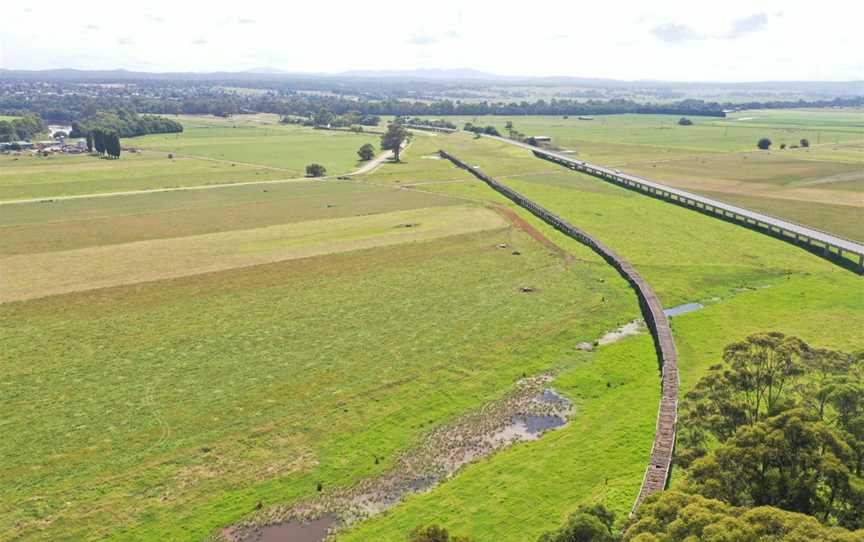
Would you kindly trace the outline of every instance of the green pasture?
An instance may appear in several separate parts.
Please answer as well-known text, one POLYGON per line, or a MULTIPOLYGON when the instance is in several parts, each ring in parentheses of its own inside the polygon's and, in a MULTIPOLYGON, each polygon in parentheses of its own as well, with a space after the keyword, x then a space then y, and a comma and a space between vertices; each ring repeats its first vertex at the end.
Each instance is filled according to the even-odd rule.
POLYGON ((857 109, 767 109, 763 110, 744 110, 727 115, 727 120, 733 122, 746 122, 751 125, 760 125, 833 130, 856 132, 860 136, 864 130, 864 111, 857 109))
POLYGON ((827 144, 814 147, 793 149, 787 147, 787 156, 808 160, 813 160, 836 161, 864 164, 864 143, 860 142, 848 142, 840 144, 827 144))
POLYGON ((238 123, 228 119, 217 123, 184 125, 184 132, 177 134, 160 134, 144 136, 124 141, 124 144, 148 149, 174 153, 179 156, 191 156, 277 168, 281 171, 283 177, 302 177, 305 173, 305 166, 314 162, 324 165, 330 175, 350 172, 358 167, 357 149, 365 143, 372 143, 377 149, 379 138, 372 134, 357 134, 339 131, 320 130, 294 125, 270 124, 268 120, 257 123, 247 120, 238 123))
MULTIPOLYGON (((760 137, 769 137, 778 147, 780 143, 797 144, 804 137, 814 144, 862 142, 864 135, 860 114, 856 117, 855 113, 838 113, 838 118, 833 120, 830 113, 813 113, 811 119, 808 113, 793 110, 784 116, 782 111, 773 111, 758 123, 763 114, 761 110, 757 112, 741 112, 726 118, 690 116, 693 126, 678 126, 679 115, 644 115, 630 114, 593 116, 593 120, 580 120, 577 115, 568 118, 549 116, 511 116, 447 117, 461 128, 466 121, 482 126, 493 125, 506 136, 506 121, 513 121, 514 128, 527 136, 538 135, 550 136, 557 145, 580 152, 583 144, 599 143, 622 146, 618 161, 627 161, 640 157, 628 146, 649 146, 657 154, 665 152, 718 153, 756 150, 756 143, 760 137)), ((586 151, 583 156, 586 160, 595 160, 591 153, 586 151)))
POLYGON ((860 163, 798 159, 783 151, 767 153, 744 153, 676 160, 666 162, 637 164, 627 167, 628 171, 663 183, 808 225, 854 239, 864 239, 864 166, 860 163))
POLYGON ((0 200, 26 199, 141 190, 239 182, 272 180, 292 177, 283 171, 248 165, 203 160, 192 157, 177 157, 170 159, 163 152, 145 152, 140 154, 124 153, 120 160, 109 160, 87 155, 21 156, 0 156, 0 200))
MULTIPOLYGON (((258 501, 271 505, 313 496, 319 481, 327 488, 349 485, 389 467, 395 454, 416 442, 425 432, 506 393, 522 375, 548 370, 577 355, 574 344, 594 337, 637 314, 635 298, 604 264, 567 265, 518 230, 506 229, 427 242, 306 259, 178 279, 0 305, 3 387, 4 434, 0 449, 0 530, 17 540, 98 539, 135 540, 198 539, 252 511, 258 501), (505 241, 521 252, 518 257, 495 247, 505 241), (537 288, 531 295, 518 291, 526 283, 537 288)), ((642 407, 651 415, 652 401, 642 407)))
POLYGON ((743 153, 674 160, 666 162, 634 164, 627 168, 635 173, 666 183, 694 181, 687 186, 698 186, 699 182, 714 181, 720 183, 750 183, 756 185, 767 185, 778 188, 829 187, 836 183, 864 180, 864 169, 861 164, 838 161, 803 160, 786 151, 771 151, 763 153, 743 153))
POLYGON ((843 205, 834 205, 810 201, 773 198, 743 194, 717 193, 705 190, 699 190, 701 194, 750 209, 785 218, 801 224, 809 225, 853 240, 864 241, 864 196, 850 197, 850 202, 857 202, 863 206, 843 205))
POLYGON ((184 125, 184 132, 177 134, 163 134, 124 139, 123 147, 142 149, 141 153, 125 152, 119 160, 108 160, 87 155, 21 156, 0 156, 0 200, 28 199, 230 183, 303 178, 308 163, 317 162, 326 166, 329 175, 337 175, 355 170, 360 166, 356 152, 361 145, 368 142, 378 146, 378 136, 312 129, 293 125, 281 125, 275 115, 245 115, 230 119, 204 116, 180 116, 176 118, 184 125))

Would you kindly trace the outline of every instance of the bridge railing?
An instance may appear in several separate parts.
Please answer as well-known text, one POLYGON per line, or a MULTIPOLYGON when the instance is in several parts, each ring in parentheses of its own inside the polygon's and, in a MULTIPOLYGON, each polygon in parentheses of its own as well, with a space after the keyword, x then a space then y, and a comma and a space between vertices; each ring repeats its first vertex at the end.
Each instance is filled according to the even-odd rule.
POLYGON ((864 274, 864 247, 854 241, 775 217, 736 207, 649 181, 644 181, 634 177, 584 162, 539 149, 531 149, 536 157, 558 164, 573 170, 588 174, 614 184, 745 227, 798 246, 839 266, 859 274, 864 274))

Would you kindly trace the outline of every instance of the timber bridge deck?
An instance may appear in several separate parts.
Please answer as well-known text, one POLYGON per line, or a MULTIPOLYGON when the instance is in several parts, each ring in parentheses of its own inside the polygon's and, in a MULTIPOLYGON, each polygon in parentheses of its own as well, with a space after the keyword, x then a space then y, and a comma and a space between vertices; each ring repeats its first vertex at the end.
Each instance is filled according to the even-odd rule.
POLYGON ((486 175, 477 168, 468 165, 442 149, 439 154, 461 168, 465 169, 495 190, 568 236, 591 248, 624 277, 635 291, 639 300, 641 312, 653 338, 662 376, 661 398, 658 413, 655 434, 649 462, 637 497, 632 508, 634 512, 646 496, 664 489, 668 482, 675 444, 679 382, 677 363, 677 353, 668 319, 660 301, 653 289, 629 263, 600 241, 517 192, 486 175))
POLYGON ((678 189, 637 176, 620 172, 616 169, 596 165, 556 152, 533 146, 501 136, 483 135, 485 137, 521 147, 534 153, 536 157, 553 162, 573 170, 588 174, 614 184, 733 223, 793 244, 858 274, 864 274, 864 244, 779 218, 736 206, 678 189))

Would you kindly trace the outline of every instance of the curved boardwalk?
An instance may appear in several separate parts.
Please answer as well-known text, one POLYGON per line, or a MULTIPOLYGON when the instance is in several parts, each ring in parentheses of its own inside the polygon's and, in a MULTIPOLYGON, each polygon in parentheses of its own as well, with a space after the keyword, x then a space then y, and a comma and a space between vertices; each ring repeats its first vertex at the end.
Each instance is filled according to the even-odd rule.
POLYGON ((646 470, 640 490, 633 506, 634 512, 645 496, 664 489, 668 480, 674 448, 677 419, 677 407, 679 382, 677 364, 677 353, 667 316, 654 290, 629 263, 594 237, 565 221, 536 203, 442 150, 439 154, 461 168, 465 169, 495 190, 563 233, 586 245, 600 255, 628 281, 635 291, 639 300, 641 311, 648 327, 652 333, 662 375, 662 390, 653 445, 649 464, 646 470))

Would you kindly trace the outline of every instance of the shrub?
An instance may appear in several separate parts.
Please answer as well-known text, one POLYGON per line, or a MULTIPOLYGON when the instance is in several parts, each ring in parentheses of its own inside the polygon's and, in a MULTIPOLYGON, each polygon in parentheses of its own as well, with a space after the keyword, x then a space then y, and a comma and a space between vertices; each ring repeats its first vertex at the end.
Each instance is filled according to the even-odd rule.
POLYGON ((572 514, 565 525, 554 531, 546 532, 539 538, 537 542, 613 542, 618 538, 613 531, 614 513, 601 504, 597 504, 590 506, 581 505, 576 513, 572 514))
POLYGON ((321 177, 326 175, 326 169, 322 164, 313 163, 306 166, 306 177, 321 177))
POLYGON ((437 525, 431 525, 426 527, 416 527, 409 536, 408 542, 471 542, 470 538, 458 536, 451 536, 446 528, 441 527, 437 525))
POLYGON ((357 153, 361 160, 366 161, 371 160, 375 154, 375 150, 373 145, 369 143, 366 143, 360 147, 357 153))

